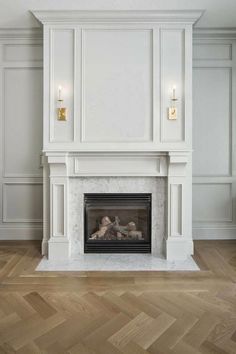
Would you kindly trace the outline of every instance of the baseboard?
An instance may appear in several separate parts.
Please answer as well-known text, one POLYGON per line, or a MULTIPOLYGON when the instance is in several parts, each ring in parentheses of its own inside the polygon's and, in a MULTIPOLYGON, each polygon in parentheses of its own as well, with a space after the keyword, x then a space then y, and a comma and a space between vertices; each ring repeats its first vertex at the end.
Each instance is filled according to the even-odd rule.
POLYGON ((40 225, 40 227, 5 227, 1 225, 0 228, 0 240, 42 240, 43 234, 43 229, 40 225))
POLYGON ((235 240, 236 238, 236 228, 193 228, 193 239, 196 240, 235 240))

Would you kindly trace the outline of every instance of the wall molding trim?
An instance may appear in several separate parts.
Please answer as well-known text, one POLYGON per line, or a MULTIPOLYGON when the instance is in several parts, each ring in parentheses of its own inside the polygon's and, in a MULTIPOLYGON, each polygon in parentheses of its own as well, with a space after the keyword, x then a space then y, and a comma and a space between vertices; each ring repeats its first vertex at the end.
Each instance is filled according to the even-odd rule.
MULTIPOLYGON (((28 39, 43 40, 43 31, 41 27, 37 28, 36 27, 26 28, 15 28, 8 27, 4 28, 0 28, 0 39, 12 40, 17 39, 21 40, 28 39)), ((236 27, 226 28, 219 27, 211 28, 205 28, 193 27, 193 39, 205 39, 203 38, 210 39, 236 39, 236 27)), ((195 15, 192 18, 193 23, 202 16, 202 11, 194 11, 195 15)), ((38 15, 40 16, 43 11, 33 11, 34 16, 38 19, 38 15)), ((188 13, 190 17, 190 12, 184 12, 186 18, 188 13)), ((84 16, 84 20, 88 21, 89 17, 84 16)), ((158 18, 163 19, 164 17, 164 13, 158 18)), ((63 20, 63 22, 68 20, 66 17, 63 20)), ((168 12, 165 12, 166 16, 168 16, 168 12)), ((181 19, 180 14, 177 18, 181 19)), ((123 22, 123 18, 121 16, 122 20, 123 22)), ((114 11, 115 13, 118 11, 114 11)), ((47 12, 51 11, 44 11, 47 12)), ((107 13, 108 11, 104 12, 107 13)), ((45 18, 46 20, 46 13, 45 18)), ((174 23, 174 16, 173 21, 174 23)))
POLYGON ((0 40, 31 40, 29 39, 36 40, 42 40, 43 38, 43 32, 41 28, 0 28, 0 40))
POLYGON ((232 27, 234 28, 194 28, 193 31, 193 39, 236 39, 236 27, 232 27))

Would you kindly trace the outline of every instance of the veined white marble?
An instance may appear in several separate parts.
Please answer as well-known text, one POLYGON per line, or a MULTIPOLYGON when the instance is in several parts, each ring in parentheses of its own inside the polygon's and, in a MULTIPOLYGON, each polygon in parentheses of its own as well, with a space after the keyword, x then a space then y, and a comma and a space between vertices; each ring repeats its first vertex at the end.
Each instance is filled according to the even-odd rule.
MULTIPOLYGON (((80 254, 84 254, 84 193, 148 193, 152 194, 152 222, 151 232, 152 254, 163 255, 163 243, 165 232, 165 215, 166 193, 166 178, 146 177, 86 177, 84 178, 70 178, 69 191, 69 229, 71 248, 70 250, 72 258, 80 254)), ((91 258, 95 257, 94 253, 91 258)))
POLYGON ((74 259, 66 261, 51 261, 44 257, 36 268, 36 271, 199 271, 199 268, 191 256, 184 261, 167 261, 166 259, 150 254, 81 254, 74 259))

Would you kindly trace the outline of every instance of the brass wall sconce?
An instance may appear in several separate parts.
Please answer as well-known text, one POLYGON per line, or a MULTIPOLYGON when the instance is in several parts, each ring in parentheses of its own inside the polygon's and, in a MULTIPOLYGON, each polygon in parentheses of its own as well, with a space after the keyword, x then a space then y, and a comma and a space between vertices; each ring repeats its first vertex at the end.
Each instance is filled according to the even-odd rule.
POLYGON ((176 103, 178 100, 176 97, 176 86, 173 86, 172 91, 171 103, 171 107, 168 108, 168 119, 171 120, 176 120, 177 118, 177 112, 176 103))
POLYGON ((57 119, 60 121, 66 121, 67 119, 67 109, 64 107, 62 107, 63 100, 62 97, 62 86, 59 86, 58 89, 58 97, 59 107, 57 109, 57 119))

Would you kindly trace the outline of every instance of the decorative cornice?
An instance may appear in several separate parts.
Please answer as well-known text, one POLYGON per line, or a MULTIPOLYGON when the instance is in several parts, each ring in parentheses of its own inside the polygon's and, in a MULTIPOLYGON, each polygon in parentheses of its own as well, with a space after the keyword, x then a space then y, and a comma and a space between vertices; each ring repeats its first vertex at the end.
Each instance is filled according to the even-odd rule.
POLYGON ((193 31, 193 39, 236 39, 236 28, 195 28, 193 31))
POLYGON ((155 22, 164 23, 186 23, 193 24, 202 16, 203 12, 202 10, 183 11, 175 10, 177 11, 170 11, 140 10, 134 11, 130 10, 100 11, 83 11, 73 10, 41 11, 34 10, 36 11, 32 11, 33 15, 43 24, 55 24, 68 23, 72 24, 81 23, 125 23, 123 22, 132 23, 151 23, 155 22))
MULTIPOLYGON (((15 40, 13 39, 25 40, 23 39, 42 40, 43 38, 43 32, 41 28, 0 28, 0 39, 15 40)), ((193 39, 236 39, 236 27, 234 28, 193 28, 193 39)))
POLYGON ((0 28, 0 39, 5 39, 9 40, 14 39, 20 39, 24 40, 26 39, 30 39, 37 40, 35 39, 42 40, 43 38, 43 33, 41 28, 0 28))

